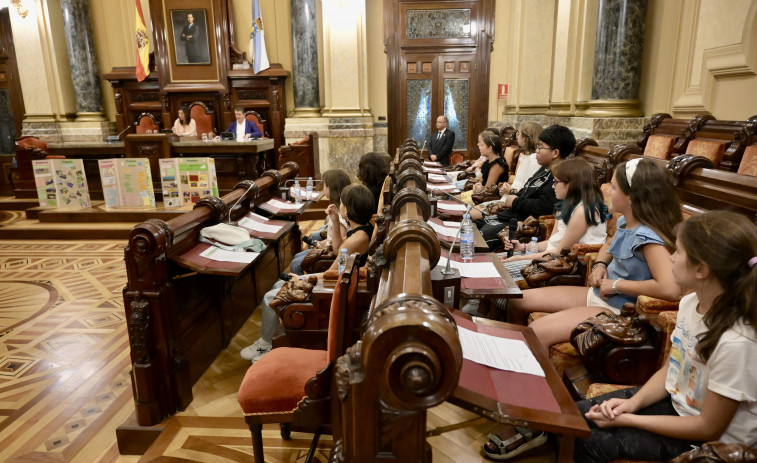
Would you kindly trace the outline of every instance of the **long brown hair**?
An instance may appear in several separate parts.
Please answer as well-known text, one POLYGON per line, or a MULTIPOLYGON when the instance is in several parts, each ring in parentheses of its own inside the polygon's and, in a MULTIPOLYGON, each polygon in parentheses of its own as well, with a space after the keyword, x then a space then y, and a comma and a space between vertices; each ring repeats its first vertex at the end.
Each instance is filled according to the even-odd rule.
POLYGON ((631 181, 633 187, 630 186, 626 175, 626 162, 619 163, 615 170, 616 181, 622 192, 630 197, 633 214, 635 218, 658 234, 671 252, 675 250, 675 235, 674 228, 682 219, 680 200, 667 171, 650 160, 641 158, 631 181))
POLYGON ((723 293, 714 299, 713 306, 705 313, 704 320, 708 330, 698 336, 697 353, 706 362, 710 358, 723 333, 740 320, 757 330, 757 265, 749 265, 750 259, 757 255, 757 226, 742 215, 726 211, 713 211, 691 217, 677 227, 679 242, 686 252, 688 264, 705 263, 723 289, 723 293))
POLYGON ((351 184, 351 180, 348 174, 343 169, 330 169, 323 173, 322 180, 324 185, 329 188, 329 197, 330 203, 339 206, 340 202, 341 193, 345 187, 351 184))
POLYGON ((607 208, 604 203, 602 193, 599 188, 593 165, 581 158, 572 157, 556 165, 553 172, 555 180, 567 182, 567 193, 561 208, 561 220, 568 224, 573 211, 579 202, 583 202, 585 219, 588 225, 596 225, 606 220, 607 208))
POLYGON ((526 138, 526 146, 521 148, 521 152, 526 154, 535 153, 539 137, 544 127, 538 123, 530 121, 527 121, 520 124, 518 131, 523 136, 526 138))

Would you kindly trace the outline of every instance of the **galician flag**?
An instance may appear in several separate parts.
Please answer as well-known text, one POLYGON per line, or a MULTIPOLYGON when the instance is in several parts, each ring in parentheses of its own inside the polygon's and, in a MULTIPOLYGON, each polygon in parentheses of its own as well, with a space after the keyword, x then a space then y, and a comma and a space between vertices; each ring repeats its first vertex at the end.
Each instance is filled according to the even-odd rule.
POLYGON ((250 48, 249 53, 252 60, 254 73, 256 74, 270 67, 265 45, 263 22, 258 0, 252 0, 252 21, 250 31, 250 48))
POLYGON ((149 67, 149 39, 141 6, 140 0, 136 0, 136 42, 137 46, 136 65, 136 75, 139 82, 143 81, 150 74, 149 67))

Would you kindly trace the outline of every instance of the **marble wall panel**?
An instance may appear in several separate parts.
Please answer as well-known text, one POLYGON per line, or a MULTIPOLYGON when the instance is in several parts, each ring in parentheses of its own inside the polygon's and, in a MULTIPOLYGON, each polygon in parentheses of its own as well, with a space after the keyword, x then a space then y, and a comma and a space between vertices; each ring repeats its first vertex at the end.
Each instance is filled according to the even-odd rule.
POLYGON ((636 144, 637 139, 642 135, 644 125, 649 122, 649 118, 603 118, 550 116, 542 115, 504 115, 500 121, 490 121, 490 126, 498 126, 509 125, 517 128, 521 122, 532 121, 539 123, 545 127, 555 124, 559 124, 570 128, 577 139, 587 137, 596 140, 601 147, 609 148, 617 144, 636 144))
POLYGON ((420 39, 461 38, 466 38, 471 37, 471 9, 421 9, 419 10, 407 10, 406 17, 406 38, 411 39, 420 39))

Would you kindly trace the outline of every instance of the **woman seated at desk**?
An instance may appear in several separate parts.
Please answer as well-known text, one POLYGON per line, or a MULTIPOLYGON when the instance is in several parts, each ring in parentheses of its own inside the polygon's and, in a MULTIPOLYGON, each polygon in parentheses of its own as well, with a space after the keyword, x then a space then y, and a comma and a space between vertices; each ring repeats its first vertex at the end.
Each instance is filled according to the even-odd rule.
POLYGON ((196 124, 189 114, 183 107, 178 110, 178 117, 175 122, 172 129, 173 133, 178 136, 196 136, 196 124))

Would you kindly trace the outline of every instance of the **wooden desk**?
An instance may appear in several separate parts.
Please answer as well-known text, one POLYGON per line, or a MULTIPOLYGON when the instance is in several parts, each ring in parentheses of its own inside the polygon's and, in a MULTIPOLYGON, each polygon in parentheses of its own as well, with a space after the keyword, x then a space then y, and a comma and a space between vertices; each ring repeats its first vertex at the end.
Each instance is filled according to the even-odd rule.
MULTIPOLYGON (((437 233, 441 246, 449 250, 454 239, 455 243, 452 249, 453 252, 459 252, 459 235, 455 241, 456 236, 449 236, 441 233, 437 233)), ((478 253, 482 252, 485 253, 489 251, 489 248, 478 228, 474 227, 474 250, 478 253)), ((442 220, 435 218, 430 218, 429 221, 442 226, 442 220)))
POLYGON ((472 320, 469 315, 456 311, 452 315, 459 327, 494 336, 525 341, 545 373, 544 377, 495 369, 464 359, 457 387, 448 401, 454 404, 495 421, 563 435, 559 451, 558 462, 572 462, 575 437, 587 437, 591 434, 587 424, 558 375, 544 350, 532 330, 528 327, 481 319, 472 320))

